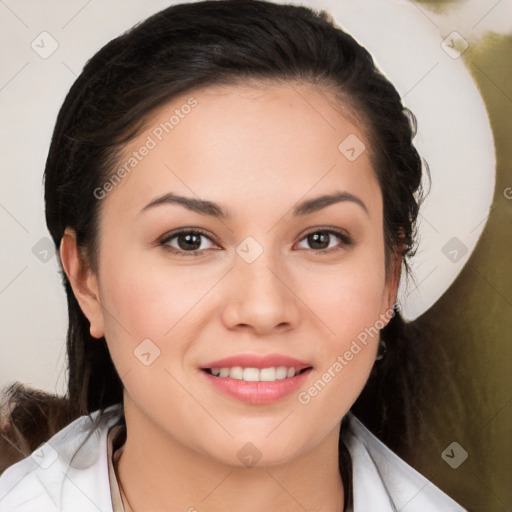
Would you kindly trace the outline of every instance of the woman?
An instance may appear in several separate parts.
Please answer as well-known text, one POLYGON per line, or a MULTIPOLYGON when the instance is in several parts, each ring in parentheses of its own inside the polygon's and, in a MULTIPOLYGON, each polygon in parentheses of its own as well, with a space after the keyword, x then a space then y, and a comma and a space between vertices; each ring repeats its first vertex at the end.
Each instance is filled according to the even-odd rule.
MULTIPOLYGON (((384 432, 393 430, 393 420, 408 413, 405 398, 391 407, 379 402, 379 374, 366 385, 375 362, 386 352, 404 357, 405 329, 395 302, 401 272, 414 252, 414 231, 421 193, 421 161, 412 144, 411 117, 407 115, 393 86, 377 71, 369 54, 322 12, 254 0, 221 0, 175 5, 155 15, 106 45, 90 60, 71 89, 58 116, 45 171, 46 220, 60 255, 69 308, 69 397, 58 404, 42 397, 43 416, 60 429, 42 427, 43 438, 28 434, 28 417, 39 397, 23 400, 23 389, 13 389, 3 436, 27 457, 8 468, 0 478, 0 503, 2 511, 55 510, 323 510, 327 511, 464 510, 382 444, 351 412, 357 397, 360 411, 380 418, 384 432), (37 438, 36 450, 25 452, 37 438)), ((402 382, 395 374, 395 387, 404 391, 402 382)))

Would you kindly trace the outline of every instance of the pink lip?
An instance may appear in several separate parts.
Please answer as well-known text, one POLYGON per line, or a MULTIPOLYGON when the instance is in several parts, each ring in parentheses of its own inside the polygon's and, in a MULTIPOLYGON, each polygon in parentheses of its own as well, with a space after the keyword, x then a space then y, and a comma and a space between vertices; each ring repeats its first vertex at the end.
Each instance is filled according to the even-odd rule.
POLYGON ((269 354, 264 356, 247 354, 242 354, 237 356, 232 356, 209 363, 202 367, 202 369, 241 367, 246 368, 263 368, 284 366, 288 368, 293 367, 300 371, 313 365, 294 358, 278 354, 269 354))
POLYGON ((214 388, 240 401, 251 404, 269 404, 280 400, 284 398, 300 388, 308 377, 311 370, 309 369, 293 377, 271 382, 247 382, 243 380, 216 377, 204 371, 200 372, 214 388))
POLYGON ((243 380, 217 377, 205 371, 200 372, 214 388, 242 402, 253 404, 269 404, 281 400, 302 386, 310 373, 311 364, 297 359, 279 354, 269 354, 264 356, 247 354, 229 357, 211 362, 201 368, 202 370, 238 367, 247 368, 263 368, 284 366, 288 368, 293 367, 298 371, 305 370, 300 374, 290 378, 282 379, 271 382, 247 382, 243 380))

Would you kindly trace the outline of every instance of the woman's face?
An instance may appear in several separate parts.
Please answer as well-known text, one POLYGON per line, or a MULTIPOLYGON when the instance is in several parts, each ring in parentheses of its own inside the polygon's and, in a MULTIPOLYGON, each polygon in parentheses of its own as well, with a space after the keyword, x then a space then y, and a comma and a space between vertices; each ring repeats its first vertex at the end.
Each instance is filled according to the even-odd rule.
POLYGON ((102 307, 86 309, 94 335, 105 335, 115 365, 125 387, 125 409, 129 432, 148 432, 147 425, 177 444, 226 463, 243 465, 244 450, 258 452, 259 464, 274 464, 287 461, 338 435, 340 421, 362 390, 376 357, 378 342, 377 330, 388 322, 398 283, 386 280, 381 191, 369 158, 370 145, 361 129, 342 116, 328 97, 307 85, 213 86, 182 95, 157 111, 144 132, 128 145, 112 179, 94 192, 101 205, 98 272, 88 281, 102 307), (305 370, 293 377, 281 378, 294 372, 288 369, 305 370), (337 196, 338 200, 317 200, 322 196, 337 196))

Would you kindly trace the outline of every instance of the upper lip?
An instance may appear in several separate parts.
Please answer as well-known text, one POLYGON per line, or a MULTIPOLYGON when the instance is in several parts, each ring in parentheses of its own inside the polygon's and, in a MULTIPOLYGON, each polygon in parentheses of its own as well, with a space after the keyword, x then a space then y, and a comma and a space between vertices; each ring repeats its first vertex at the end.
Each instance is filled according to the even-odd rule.
POLYGON ((202 367, 202 369, 222 368, 240 367, 245 368, 263 368, 284 366, 288 368, 292 367, 298 370, 301 370, 312 366, 311 364, 292 357, 279 354, 258 355, 250 354, 239 354, 241 355, 232 356, 217 360, 209 363, 202 367))

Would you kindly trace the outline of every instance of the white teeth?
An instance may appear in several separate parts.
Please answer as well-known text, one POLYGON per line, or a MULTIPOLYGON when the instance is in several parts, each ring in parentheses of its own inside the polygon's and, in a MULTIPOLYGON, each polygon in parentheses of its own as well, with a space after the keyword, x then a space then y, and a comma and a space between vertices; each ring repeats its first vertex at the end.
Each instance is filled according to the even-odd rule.
POLYGON ((261 380, 260 379, 260 373, 259 369, 255 368, 245 368, 243 371, 243 380, 252 382, 261 380))
POLYGON ((283 366, 281 366, 276 369, 276 379, 282 380, 280 379, 285 379, 287 375, 287 368, 283 366))
POLYGON ((267 381, 271 382, 276 380, 276 368, 270 367, 272 368, 264 368, 259 371, 259 380, 262 381, 267 381))
POLYGON ((211 371, 212 375, 222 378, 228 377, 239 380, 243 380, 247 382, 272 382, 276 380, 280 380, 293 377, 301 372, 292 367, 279 366, 281 367, 271 367, 259 369, 250 367, 244 368, 240 367, 224 368, 212 368, 211 371))
POLYGON ((234 379, 241 380, 243 379, 243 368, 241 367, 234 367, 230 369, 229 373, 229 377, 234 379))

